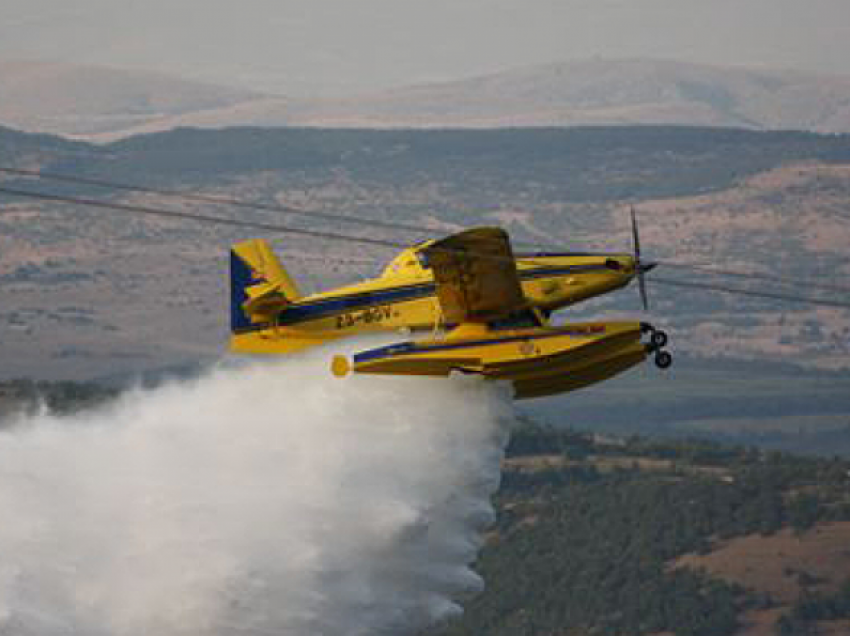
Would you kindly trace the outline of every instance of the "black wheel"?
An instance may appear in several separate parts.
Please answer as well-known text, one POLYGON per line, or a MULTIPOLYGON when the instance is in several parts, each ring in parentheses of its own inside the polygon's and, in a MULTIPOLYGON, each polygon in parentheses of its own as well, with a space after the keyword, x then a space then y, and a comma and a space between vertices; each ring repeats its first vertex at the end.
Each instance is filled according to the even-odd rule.
POLYGON ((666 369, 670 367, 672 363, 673 359, 671 354, 665 351, 658 351, 655 356, 654 361, 657 367, 661 369, 666 369))
POLYGON ((651 343, 657 348, 661 348, 667 345, 669 339, 666 333, 660 330, 657 330, 651 334, 651 343))

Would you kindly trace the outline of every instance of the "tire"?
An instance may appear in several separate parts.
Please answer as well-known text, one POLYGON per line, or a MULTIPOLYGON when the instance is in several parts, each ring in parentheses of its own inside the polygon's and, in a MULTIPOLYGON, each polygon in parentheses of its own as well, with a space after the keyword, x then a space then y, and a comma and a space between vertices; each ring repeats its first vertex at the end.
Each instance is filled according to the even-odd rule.
POLYGON ((658 330, 653 332, 651 336, 651 343, 657 348, 661 348, 667 345, 669 339, 667 335, 664 331, 658 330))
POLYGON ((671 354, 665 351, 658 351, 655 356, 654 361, 657 367, 661 369, 666 369, 670 367, 672 363, 673 359, 671 354))

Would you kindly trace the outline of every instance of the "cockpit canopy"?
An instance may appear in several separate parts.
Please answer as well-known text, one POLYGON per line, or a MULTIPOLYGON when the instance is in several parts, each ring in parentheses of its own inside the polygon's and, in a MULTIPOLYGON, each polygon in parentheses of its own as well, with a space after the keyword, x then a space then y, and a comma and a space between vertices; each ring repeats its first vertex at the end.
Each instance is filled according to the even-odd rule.
POLYGON ((418 244, 399 253, 387 266, 382 273, 380 277, 410 277, 414 278, 427 277, 430 266, 427 258, 423 250, 433 243, 433 239, 418 244))

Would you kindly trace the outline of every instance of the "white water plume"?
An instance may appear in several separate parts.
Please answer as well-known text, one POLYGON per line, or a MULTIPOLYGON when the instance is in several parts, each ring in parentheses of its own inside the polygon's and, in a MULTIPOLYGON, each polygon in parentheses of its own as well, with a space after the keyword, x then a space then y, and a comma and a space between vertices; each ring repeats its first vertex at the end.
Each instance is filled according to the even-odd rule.
POLYGON ((489 497, 498 485, 499 462, 512 414, 507 397, 496 387, 471 379, 431 380, 383 377, 332 378, 327 368, 327 350, 281 361, 220 366, 199 379, 127 394, 105 410, 60 420, 48 415, 29 418, 0 437, 0 635, 149 636, 266 634, 344 636, 411 633, 460 611, 454 599, 483 585, 469 566, 480 546, 480 533, 492 519, 489 497))

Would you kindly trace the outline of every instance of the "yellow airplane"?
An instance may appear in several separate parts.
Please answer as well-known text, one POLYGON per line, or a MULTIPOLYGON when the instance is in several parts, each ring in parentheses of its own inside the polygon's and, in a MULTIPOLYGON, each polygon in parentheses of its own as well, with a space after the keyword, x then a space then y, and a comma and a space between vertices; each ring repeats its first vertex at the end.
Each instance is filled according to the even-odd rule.
MULTIPOLYGON (((459 324, 457 316, 445 311, 439 299, 431 259, 442 249, 469 249, 468 240, 480 233, 488 234, 492 231, 484 228, 460 233, 452 242, 429 240, 402 251, 377 278, 304 297, 264 240, 250 240, 234 245, 231 251, 231 350, 240 353, 289 353, 361 332, 450 329, 459 324)), ((640 262, 637 228, 634 223, 635 254, 551 253, 513 254, 508 243, 506 255, 482 260, 495 272, 518 277, 524 303, 523 310, 499 317, 499 327, 537 326, 547 323, 551 313, 566 306, 624 287, 637 276, 645 303, 643 274, 654 266, 640 262)))
POLYGON ((574 390, 609 378, 641 362, 651 353, 655 353, 656 364, 665 369, 673 359, 663 348, 667 343, 667 335, 642 322, 599 322, 550 326, 542 312, 526 294, 506 233, 498 228, 476 228, 430 244, 421 251, 433 274, 441 314, 447 323, 457 325, 444 336, 394 344, 358 353, 350 360, 344 356, 335 356, 331 370, 339 377, 351 372, 362 373, 431 376, 447 376, 454 372, 480 375, 489 379, 512 381, 515 399, 539 397, 574 390), (642 342, 645 333, 649 341, 642 342))
POLYGON ((331 370, 340 377, 350 372, 446 376, 456 371, 513 382, 516 399, 536 397, 573 390, 608 378, 643 361, 652 352, 659 367, 666 368, 673 360, 665 350, 667 335, 642 322, 605 322, 550 326, 547 318, 553 310, 626 285, 637 275, 645 303, 642 275, 653 266, 640 263, 638 233, 634 223, 635 255, 542 254, 514 257, 507 234, 499 228, 475 228, 438 241, 429 241, 403 251, 377 279, 303 298, 265 242, 255 240, 235 245, 232 252, 232 350, 255 353, 286 353, 358 332, 404 328, 434 330, 433 338, 396 344, 356 354, 351 361, 341 355, 334 358, 331 370))

